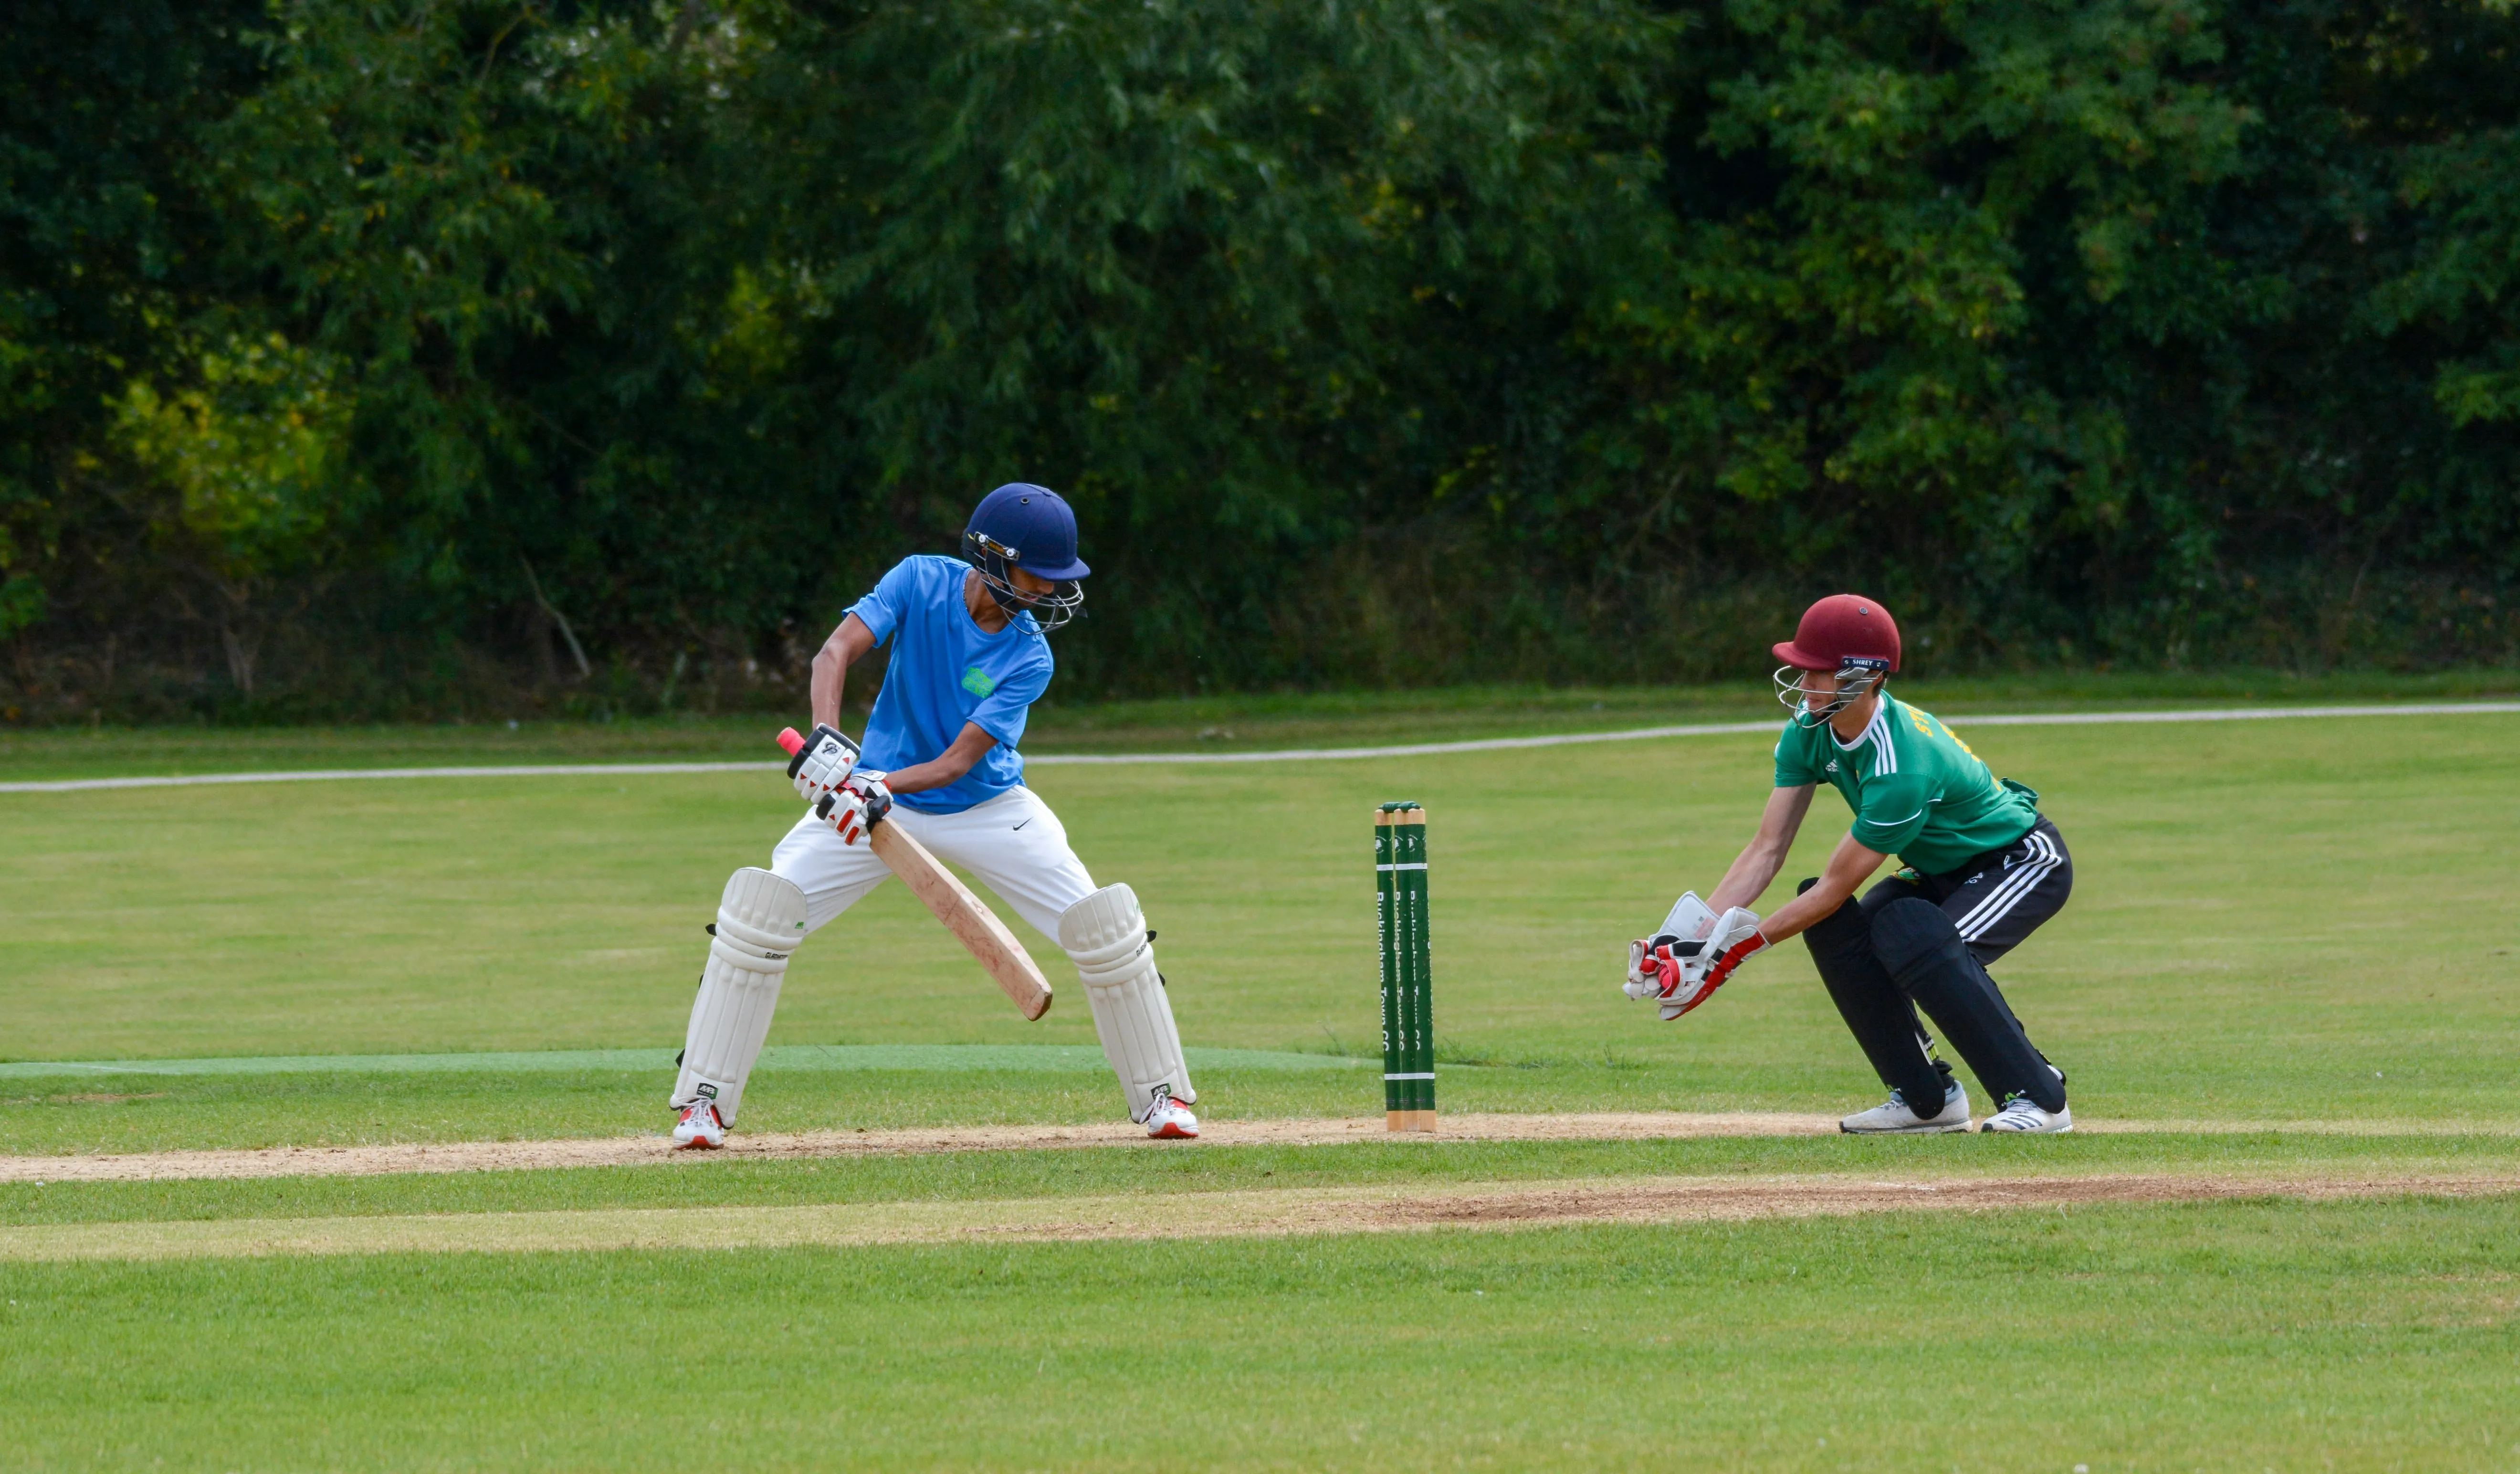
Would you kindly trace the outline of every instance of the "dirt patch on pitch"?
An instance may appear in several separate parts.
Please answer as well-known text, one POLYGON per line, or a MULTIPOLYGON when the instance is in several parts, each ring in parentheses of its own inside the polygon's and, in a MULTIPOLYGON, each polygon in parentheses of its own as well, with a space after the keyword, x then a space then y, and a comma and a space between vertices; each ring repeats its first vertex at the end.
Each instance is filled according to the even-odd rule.
MULTIPOLYGON (((987 1126, 736 1135, 722 1152, 676 1152, 662 1136, 560 1139, 176 1151, 108 1155, 0 1156, 0 1184, 386 1175, 618 1166, 703 1166, 713 1161, 1110 1147, 1182 1152, 1216 1145, 1313 1145, 1381 1141, 1402 1148, 1428 1141, 1588 1141, 1836 1135, 1834 1119, 1786 1113, 1620 1112, 1448 1115, 1433 1134, 1390 1134, 1380 1118, 1209 1121, 1200 1143, 1152 1142, 1129 1124, 987 1126)), ((2408 1130, 2400 1123, 2322 1121, 2248 1122, 2087 1123, 2084 1131, 2385 1135, 2408 1130)), ((2492 1130, 2449 1126, 2428 1135, 2492 1130)))
POLYGON ((2520 1192, 2520 1172, 2498 1175, 2283 1175, 2217 1177, 2152 1174, 2067 1178, 1890 1180, 1828 1177, 1624 1179, 1517 1184, 1433 1184, 954 1202, 611 1210, 284 1220, 144 1222, 0 1228, 0 1262, 408 1253, 494 1253, 676 1250, 704 1240, 713 1252, 742 1248, 1209 1238, 1469 1229, 1507 1230, 1605 1224, 1677 1224, 1907 1211, 2020 1211, 2275 1197, 2314 1200, 2420 1194, 2466 1196, 2520 1192))
POLYGON ((735 1135, 721 1152, 677 1152, 662 1136, 540 1140, 391 1144, 0 1158, 0 1183, 127 1181, 381 1175, 638 1165, 699 1165, 726 1160, 1109 1147, 1180 1151, 1210 1145, 1307 1145, 1384 1140, 1403 1145, 1431 1140, 1600 1140, 1739 1136, 1763 1137, 1833 1134, 1834 1121, 1789 1114, 1643 1113, 1452 1115, 1435 1134, 1389 1134, 1380 1118, 1209 1121, 1198 1143, 1149 1141, 1141 1129, 1128 1124, 986 1126, 735 1135))
POLYGON ((2520 1173, 2507 1176, 2280 1177, 2137 1174, 2110 1176, 1982 1180, 1863 1181, 1812 1178, 1736 1181, 1692 1179, 1553 1184, 1530 1190, 1487 1190, 1392 1201, 1375 1214, 1379 1227, 1504 1227, 1564 1223, 1736 1220, 1926 1209, 1980 1211, 2087 1205, 2182 1203, 2269 1196, 2315 1200, 2421 1192, 2459 1196, 2520 1190, 2520 1173))

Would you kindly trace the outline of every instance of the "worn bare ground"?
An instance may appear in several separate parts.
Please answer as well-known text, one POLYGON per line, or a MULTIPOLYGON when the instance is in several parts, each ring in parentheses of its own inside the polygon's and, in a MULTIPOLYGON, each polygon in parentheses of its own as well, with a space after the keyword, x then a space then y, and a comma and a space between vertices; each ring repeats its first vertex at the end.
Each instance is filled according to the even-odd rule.
MULTIPOLYGON (((719 1153, 675 1152, 663 1136, 534 1140, 176 1151, 120 1155, 0 1157, 0 1183, 372 1175, 706 1162, 712 1160, 1131 1146, 1155 1150, 1198 1149, 1185 1142, 1150 1142, 1141 1129, 1121 1121, 1087 1125, 1013 1125, 734 1135, 719 1153)), ((1618 1139, 1686 1137, 1816 1135, 1835 1131, 1831 1120, 1781 1114, 1608 1113, 1551 1115, 1454 1115, 1430 1138, 1411 1134, 1407 1140, 1618 1139)), ((1392 1139, 1380 1118, 1207 1121, 1200 1144, 1318 1144, 1392 1139)))
MULTIPOLYGON (((1148 1141, 1138 1128, 1117 1122, 1092 1125, 1016 1125, 738 1135, 718 1153, 674 1152, 662 1136, 557 1139, 173 1151, 112 1155, 0 1156, 0 1184, 378 1175, 668 1164, 754 1158, 836 1157, 967 1151, 1117 1147, 1174 1151, 1198 1149, 1186 1143, 1148 1141)), ((1380 1140, 1402 1145, 1424 1141, 1611 1140, 1729 1137, 1826 1136, 1835 1134, 1834 1119, 1786 1113, 1627 1112, 1542 1114, 1460 1114, 1444 1116, 1434 1135, 1388 1134, 1380 1118, 1208 1121, 1202 1142, 1215 1145, 1261 1144, 1305 1145, 1380 1140)), ((2392 1134, 2408 1130, 2403 1123, 2329 1121, 2252 1122, 2170 1121, 2085 1123, 2084 1131, 2120 1132, 2392 1134)), ((2435 1124, 2426 1134, 2509 1133, 2509 1129, 2435 1124)))
POLYGON ((2013 1179, 1869 1180, 1836 1177, 1624 1179, 1511 1184, 1424 1184, 986 1201, 611 1210, 232 1221, 183 1221, 28 1227, 0 1230, 0 1262, 398 1253, 601 1251, 684 1248, 703 1237, 713 1251, 731 1248, 1294 1235, 1452 1228, 1508 1229, 1603 1223, 1683 1223, 1921 1210, 2012 1210, 2104 1204, 2182 1203, 2264 1196, 2314 1199, 2402 1194, 2479 1195, 2520 1191, 2520 1171, 2498 1174, 2404 1174, 2132 1175, 2013 1179))

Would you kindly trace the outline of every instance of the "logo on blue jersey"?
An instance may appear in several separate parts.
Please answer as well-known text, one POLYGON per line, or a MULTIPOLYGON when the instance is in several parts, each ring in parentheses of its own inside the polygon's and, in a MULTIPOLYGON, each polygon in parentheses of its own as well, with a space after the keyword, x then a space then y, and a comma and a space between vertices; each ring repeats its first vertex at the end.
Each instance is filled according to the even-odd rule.
POLYGON ((961 687, 976 696, 985 697, 994 692, 998 682, 975 665, 967 669, 960 682, 961 687))

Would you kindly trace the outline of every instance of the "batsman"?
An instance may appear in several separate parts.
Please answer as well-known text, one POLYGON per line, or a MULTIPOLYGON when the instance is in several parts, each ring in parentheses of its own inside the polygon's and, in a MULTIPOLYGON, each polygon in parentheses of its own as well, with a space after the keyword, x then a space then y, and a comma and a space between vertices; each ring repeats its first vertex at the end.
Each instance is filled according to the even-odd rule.
POLYGON ((1097 887, 1055 812, 1025 785, 1018 741, 1056 668, 1046 635, 1073 618, 1083 601, 1077 521, 1066 501, 1043 486, 1013 482, 981 500, 964 533, 962 559, 917 555, 897 564, 848 611, 813 661, 810 694, 815 728, 788 772, 808 810, 774 849, 770 870, 738 869, 725 888, 672 1098, 678 1148, 722 1146, 765 1040, 788 960, 801 940, 832 920, 891 873, 870 841, 876 825, 896 825, 936 856, 965 867, 1072 958, 1132 1119, 1156 1138, 1194 1138, 1199 1130, 1180 1038, 1138 899, 1126 883, 1097 887), (860 748, 836 728, 848 667, 889 643, 891 656, 860 748))
POLYGON ((2056 826, 2038 811, 2036 790, 2001 779, 1940 720, 1890 695, 1885 683, 1900 667, 1901 640, 1893 617, 1874 600, 1844 593, 1822 600, 1806 611, 1791 642, 1776 646, 1778 695, 1792 713, 1775 749, 1774 786, 1759 829, 1704 903, 1686 894, 1655 937, 1631 944, 1628 994, 1657 1001, 1667 1021, 1703 1004, 1746 960, 1799 933, 1843 1019, 1890 1093, 1886 1103, 1843 1119, 1842 1131, 1859 1134, 1965 1132, 1973 1125, 1972 1101, 1916 1019, 1920 1007, 1997 1103, 1984 1132, 2070 1132, 2064 1076, 2035 1047, 1987 969, 2063 907, 2073 886, 2072 863, 2056 826), (1796 897, 1764 919, 1745 908, 1775 880, 1822 782, 1839 790, 1855 817, 1821 876, 1802 881, 1796 897), (1857 900, 1854 893, 1895 854, 1904 867, 1857 900))

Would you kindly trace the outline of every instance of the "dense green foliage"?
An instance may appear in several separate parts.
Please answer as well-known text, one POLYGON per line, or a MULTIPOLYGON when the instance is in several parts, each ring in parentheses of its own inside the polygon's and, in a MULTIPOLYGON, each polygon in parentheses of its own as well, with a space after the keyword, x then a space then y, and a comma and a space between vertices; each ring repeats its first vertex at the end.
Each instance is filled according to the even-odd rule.
POLYGON ((1741 668, 1807 595, 1853 584, 1895 603, 1927 667, 2065 660, 2419 664, 2508 657, 2520 640, 2520 23, 2506 0, 2035 0, 1245 6, 1233 1, 888 3, 28 3, 0 17, 0 621, 6 711, 406 711, 778 697, 845 600, 902 552, 946 549, 977 493, 1017 476, 1059 485, 1086 513, 1092 617, 1059 638, 1068 692, 1499 678, 1655 679, 1741 668))

